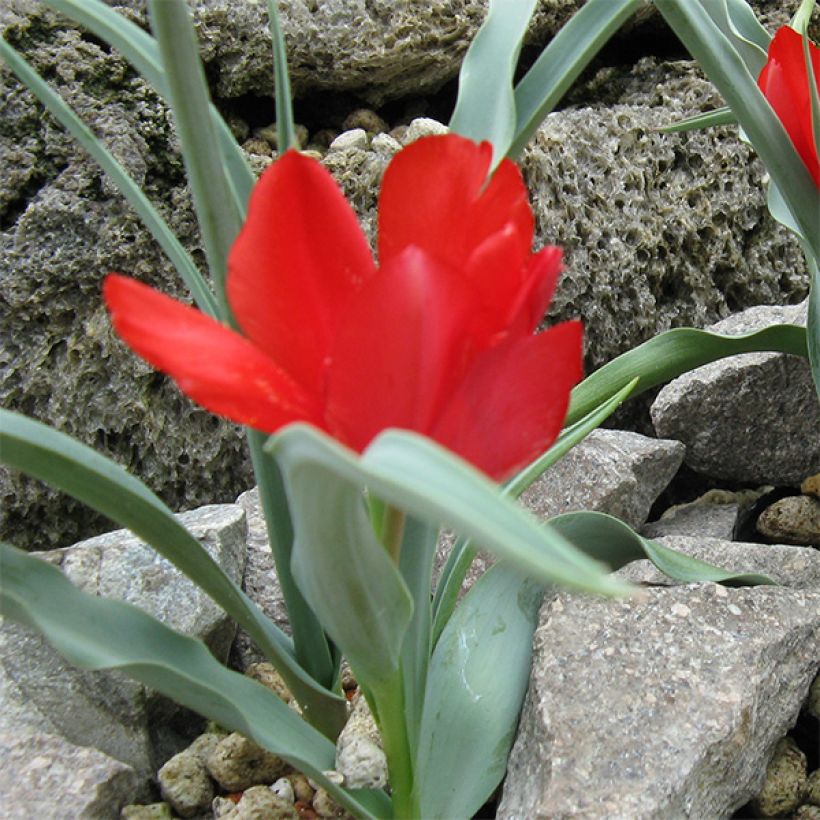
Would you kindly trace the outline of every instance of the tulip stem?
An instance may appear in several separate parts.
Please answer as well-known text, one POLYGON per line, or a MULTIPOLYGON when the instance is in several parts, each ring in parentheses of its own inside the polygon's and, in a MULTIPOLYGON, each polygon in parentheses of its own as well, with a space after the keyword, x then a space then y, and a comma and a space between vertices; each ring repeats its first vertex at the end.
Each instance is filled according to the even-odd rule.
POLYGON ((797 11, 792 19, 791 26, 796 30, 802 34, 806 32, 815 6, 816 0, 803 0, 797 11))
POLYGON ((384 511, 382 539, 385 546, 389 554, 397 566, 399 565, 400 556, 406 520, 406 513, 396 508, 391 505, 387 505, 384 511))

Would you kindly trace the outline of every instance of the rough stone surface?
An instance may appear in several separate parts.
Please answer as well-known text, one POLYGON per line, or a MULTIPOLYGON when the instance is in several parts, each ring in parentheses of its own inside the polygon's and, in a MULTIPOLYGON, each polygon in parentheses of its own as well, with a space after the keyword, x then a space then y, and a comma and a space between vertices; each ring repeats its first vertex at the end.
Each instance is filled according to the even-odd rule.
POLYGON ((807 791, 806 757, 791 738, 785 737, 778 742, 771 760, 767 768, 762 789, 751 802, 759 817, 777 817, 790 814, 798 807, 807 791))
MULTIPOLYGON (((133 766, 141 776, 152 777, 159 763, 188 743, 191 720, 188 713, 141 685, 115 673, 81 671, 71 666, 37 634, 8 620, 0 629, 0 686, 4 706, 0 712, 0 730, 27 726, 33 730, 64 735, 70 742, 94 747, 133 766)), ((42 554, 43 558, 60 566, 72 582, 85 591, 133 603, 175 629, 206 641, 216 656, 226 658, 235 627, 209 598, 160 556, 129 533, 123 530, 93 538, 75 546, 42 554)), ((180 520, 237 583, 241 578, 244 556, 244 514, 236 505, 220 505, 180 515, 180 520)))
MULTIPOLYGON (((456 77, 464 54, 486 13, 488 0, 406 0, 399 4, 386 0, 290 0, 280 4, 281 21, 286 44, 292 84, 296 95, 318 90, 352 92, 373 106, 405 95, 419 96, 436 90, 447 81, 456 77)), ((195 0, 192 5, 203 57, 213 80, 216 93, 222 98, 246 95, 267 96, 271 94, 273 67, 265 3, 236 3, 231 0, 195 0)), ((544 43, 581 5, 581 0, 541 0, 530 28, 529 41, 544 43)), ((143 12, 144 0, 120 0, 120 4, 143 12)))
POLYGON ((813 805, 820 807, 820 769, 816 769, 808 775, 806 783, 806 800, 813 805))
POLYGON ((263 749, 238 733, 232 733, 220 741, 208 757, 207 768, 210 774, 222 788, 229 792, 240 791, 261 783, 270 784, 284 774, 288 765, 276 755, 263 749))
POLYGON ((204 811, 209 807, 214 797, 214 785, 202 760, 198 754, 187 750, 174 756, 161 767, 157 776, 162 796, 178 815, 187 818, 204 811))
POLYGON ((807 703, 807 709, 808 713, 819 720, 820 720, 820 674, 813 682, 811 686, 807 703))
POLYGON ((768 538, 779 543, 802 545, 820 545, 820 499, 807 496, 789 496, 775 502, 761 513, 756 524, 758 532, 768 538))
POLYGON ((120 820, 173 820, 173 815, 170 807, 167 803, 162 802, 144 805, 133 804, 124 807, 120 814, 120 820))
MULTIPOLYGON (((260 607, 264 614, 289 634, 290 630, 285 602, 277 577, 267 535, 267 529, 257 487, 239 496, 237 503, 245 512, 247 524, 247 558, 242 584, 244 590, 255 603, 260 607)), ((264 658, 245 631, 240 628, 237 632, 231 655, 232 666, 244 671, 252 664, 264 662, 264 658)))
MULTIPOLYGON (((694 470, 711 477, 745 484, 763 483, 795 485, 820 469, 820 407, 806 360, 799 357, 773 353, 749 353, 710 363, 681 376, 662 389, 650 410, 657 435, 681 440, 686 446, 685 463, 694 470)), ((752 308, 714 325, 712 329, 721 333, 744 334, 777 323, 805 324, 806 303, 800 306, 752 308)))
MULTIPOLYGON (((649 438, 632 432, 597 429, 548 470, 521 496, 522 504, 542 521, 566 512, 585 510, 602 512, 621 518, 637 531, 644 524, 651 506, 675 474, 683 457, 683 449, 680 443, 649 438)), ((492 555, 479 553, 468 572, 462 587, 462 595, 493 562, 492 555)), ((441 538, 434 568, 434 577, 438 577, 455 539, 450 532, 441 538)))
POLYGON ((359 698, 349 718, 337 741, 335 769, 345 777, 345 787, 370 789, 386 787, 388 780, 387 761, 378 729, 364 697, 359 698))
POLYGON ((646 538, 655 538, 678 535, 696 536, 731 540, 740 507, 734 503, 722 504, 692 503, 680 505, 664 513, 660 519, 646 524, 640 531, 646 538))
POLYGON ((266 786, 253 786, 245 791, 240 801, 234 808, 218 815, 223 820, 299 820, 300 815, 291 803, 276 794, 266 786))
POLYGON ((543 520, 568 512, 579 510, 598 510, 620 518, 635 529, 639 529, 645 522, 652 504, 676 473, 683 458, 683 446, 677 442, 654 439, 630 432, 597 429, 551 468, 522 495, 523 504, 543 520))
POLYGON ((119 816, 120 809, 132 799, 139 788, 139 778, 131 767, 95 749, 74 745, 56 734, 16 732, 0 732, 0 790, 3 796, 2 816, 8 820, 30 820, 34 818, 112 818, 119 816))
MULTIPOLYGON (((536 635, 532 677, 497 817, 501 818, 598 817, 662 818, 673 817, 728 817, 761 789, 765 766, 778 739, 793 725, 820 662, 820 554, 802 548, 700 541, 681 537, 664 539, 662 543, 733 569, 768 572, 786 587, 727 588, 712 584, 650 587, 631 599, 614 601, 561 593, 546 601, 536 635)), ((658 573, 642 562, 627 567, 624 576, 651 584, 658 573)))
MULTIPOLYGON (((0 405, 44 421, 108 455, 143 479, 174 510, 192 509, 202 504, 230 501, 253 481, 242 433, 193 405, 172 384, 130 353, 113 335, 100 296, 102 277, 112 270, 132 275, 175 296, 185 293, 179 278, 133 212, 81 147, 50 117, 4 66, 0 66, 0 375, 0 405)), ((101 48, 39 2, 0 2, 0 34, 41 72, 113 152, 199 262, 203 258, 167 107, 114 51, 101 48)), ((1 468, 0 473, 0 535, 26 550, 60 547, 109 528, 110 522, 80 503, 1 468)))

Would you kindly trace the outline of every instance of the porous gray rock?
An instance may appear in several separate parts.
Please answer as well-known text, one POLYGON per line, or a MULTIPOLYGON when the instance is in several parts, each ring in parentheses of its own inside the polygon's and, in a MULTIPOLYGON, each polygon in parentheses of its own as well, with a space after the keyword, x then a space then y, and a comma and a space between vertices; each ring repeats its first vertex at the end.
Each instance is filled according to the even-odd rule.
POLYGON ((0 733, 0 790, 3 796, 2 816, 8 820, 30 820, 34 818, 111 818, 119 816, 120 809, 133 799, 139 788, 140 779, 130 766, 95 749, 76 745, 55 734, 14 731, 0 733))
POLYGON ((639 529, 645 522, 651 506, 677 472, 683 458, 683 446, 677 441, 655 439, 625 431, 599 429, 594 431, 538 479, 522 496, 523 504, 543 520, 568 512, 583 510, 600 511, 618 517, 634 529, 639 529))
POLYGON ((664 513, 660 519, 646 524, 641 528, 641 534, 648 538, 657 538, 666 536, 681 535, 695 536, 731 540, 738 515, 739 507, 737 503, 716 504, 694 502, 674 507, 664 513))
POLYGON ((360 696, 357 701, 345 726, 337 739, 336 750, 335 769, 344 776, 345 786, 349 788, 384 788, 388 782, 387 761, 380 734, 364 697, 360 696))
MULTIPOLYGON (((376 107, 386 100, 428 94, 457 76, 463 55, 486 14, 488 0, 377 0, 289 0, 280 4, 280 17, 287 48, 292 86, 297 97, 312 91, 349 91, 376 107)), ((265 2, 236 3, 231 0, 196 0, 191 3, 203 58, 213 79, 217 95, 226 99, 245 95, 270 96, 274 69, 265 2)), ((582 0, 540 0, 527 37, 530 43, 545 43, 582 4, 582 0)), ((145 0, 119 0, 144 19, 145 0)))
POLYGON ((209 755, 207 761, 207 769, 212 778, 227 792, 241 791, 257 784, 271 784, 286 772, 289 765, 278 756, 267 751, 238 733, 232 733, 221 740, 209 755))
MULTIPOLYGON (((186 745, 197 720, 168 700, 117 673, 82 671, 71 666, 38 634, 7 619, 0 630, 0 688, 4 707, 0 711, 0 729, 7 730, 24 726, 36 731, 60 734, 75 744, 92 746, 132 766, 143 779, 153 777, 159 763, 186 745)), ((84 591, 133 603, 176 630, 205 641, 216 656, 225 659, 236 627, 221 609, 191 581, 127 531, 121 530, 40 556, 61 568, 72 582, 84 591)), ((241 579, 244 557, 244 513, 236 505, 219 505, 180 515, 180 520, 236 583, 241 579)))
MULTIPOLYGON (((820 406, 807 362, 801 357, 775 353, 749 353, 712 362, 680 376, 661 390, 651 408, 652 421, 658 435, 677 439, 686 445, 685 463, 697 472, 714 478, 746 484, 763 483, 797 485, 807 476, 820 471, 820 406)), ((800 306, 751 308, 714 325, 711 330, 739 336, 775 324, 805 324, 806 303, 800 306)))
MULTIPOLYGON (((713 584, 651 586, 630 599, 610 600, 560 592, 545 602, 535 638, 533 671, 498 813, 498 818, 595 817, 614 816, 652 818, 683 817, 727 818, 760 790, 766 764, 778 740, 795 721, 820 661, 820 554, 796 547, 743 544, 678 537, 663 539, 660 543, 731 569, 768 573, 785 586, 729 588, 713 584)), ((647 562, 636 562, 620 573, 631 580, 654 585, 660 574, 647 562)))
POLYGON ((215 788, 204 763, 198 754, 189 750, 185 750, 175 755, 160 768, 157 777, 162 797, 173 809, 177 814, 184 818, 191 817, 208 809, 214 797, 215 788))
POLYGON ((759 817, 779 817, 791 814, 801 803, 808 789, 806 757, 791 737, 785 737, 778 742, 771 760, 767 768, 762 789, 752 801, 752 805, 759 817))
MULTIPOLYGON (((0 404, 50 424, 101 451, 140 477, 174 510, 191 509, 205 503, 228 501, 252 484, 250 464, 241 432, 190 403, 170 381, 154 372, 115 338, 99 295, 103 277, 112 270, 134 276, 174 296, 185 293, 178 276, 134 213, 93 161, 17 81, 5 65, 0 65, 0 364, 0 404)), ((108 146, 199 262, 203 257, 167 107, 113 50, 104 49, 40 2, 4 1, 0 35, 25 56, 108 146)), ((0 467, 0 532, 5 540, 27 550, 63 546, 111 527, 109 521, 75 500, 0 467)))

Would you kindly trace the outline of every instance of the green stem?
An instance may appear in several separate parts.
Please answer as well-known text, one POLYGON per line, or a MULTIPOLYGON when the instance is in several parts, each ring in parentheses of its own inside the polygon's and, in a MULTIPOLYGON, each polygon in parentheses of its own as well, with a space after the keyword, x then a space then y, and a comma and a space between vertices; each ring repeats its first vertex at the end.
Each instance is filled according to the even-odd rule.
POLYGON ((414 769, 406 725, 403 675, 400 666, 392 676, 371 689, 375 705, 374 714, 377 719, 388 765, 394 820, 419 820, 420 811, 414 791, 414 769))
POLYGON ((791 22, 791 27, 803 34, 807 31, 811 16, 816 4, 816 0, 803 0, 791 22))
POLYGON ((387 506, 384 511, 382 540, 394 562, 398 567, 401 552, 401 548, 404 532, 406 520, 406 514, 402 511, 392 506, 387 506))

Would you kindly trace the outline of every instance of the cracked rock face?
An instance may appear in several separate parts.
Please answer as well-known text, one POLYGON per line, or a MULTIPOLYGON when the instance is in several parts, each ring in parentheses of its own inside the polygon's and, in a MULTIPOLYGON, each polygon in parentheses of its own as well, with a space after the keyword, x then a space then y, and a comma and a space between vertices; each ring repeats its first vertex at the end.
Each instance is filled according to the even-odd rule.
MULTIPOLYGON (((785 587, 727 588, 712 584, 648 587, 631 599, 614 601, 561 593, 545 602, 536 634, 532 677, 497 817, 522 818, 625 816, 638 818, 727 817, 759 791, 773 747, 795 720, 818 668, 820 656, 820 554, 802 548, 744 544, 677 537, 664 539, 663 544, 728 568, 767 572, 785 587)), ((629 580, 656 583, 663 578, 643 561, 622 571, 629 580)))

